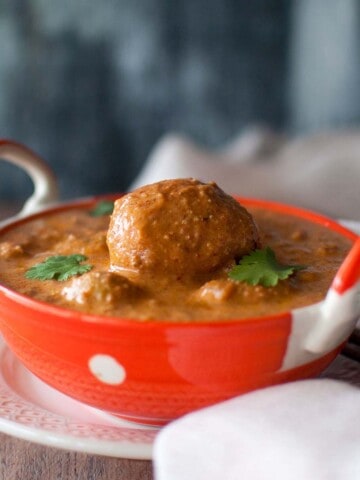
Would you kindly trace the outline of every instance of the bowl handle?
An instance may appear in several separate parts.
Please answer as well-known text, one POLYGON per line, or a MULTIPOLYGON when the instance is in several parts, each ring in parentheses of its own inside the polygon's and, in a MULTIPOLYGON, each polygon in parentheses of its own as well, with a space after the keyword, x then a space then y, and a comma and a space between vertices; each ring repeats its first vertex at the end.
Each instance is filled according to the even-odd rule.
POLYGON ((29 214, 34 213, 44 207, 58 199, 58 186, 54 174, 48 165, 36 154, 26 147, 18 143, 8 140, 0 139, 0 158, 21 168, 29 175, 34 185, 34 192, 24 204, 20 212, 10 219, 7 219, 3 224, 13 220, 16 218, 20 218, 29 214))
POLYGON ((314 353, 324 353, 339 345, 348 338, 355 326, 357 320, 360 314, 360 236, 359 236, 342 264, 335 277, 324 301, 321 309, 320 318, 316 320, 314 327, 310 331, 305 341, 305 346, 306 350, 314 353))

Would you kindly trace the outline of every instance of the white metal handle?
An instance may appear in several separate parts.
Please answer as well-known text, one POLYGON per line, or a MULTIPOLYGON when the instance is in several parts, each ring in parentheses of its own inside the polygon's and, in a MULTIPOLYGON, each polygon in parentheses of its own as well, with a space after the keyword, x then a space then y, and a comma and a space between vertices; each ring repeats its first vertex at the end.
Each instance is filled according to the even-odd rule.
MULTIPOLYGON (((58 186, 54 174, 47 164, 36 154, 26 147, 13 141, 0 139, 0 158, 13 164, 26 171, 30 177, 34 185, 34 192, 26 202, 21 210, 16 216, 11 218, 11 220, 22 217, 37 211, 51 203, 55 202, 58 198, 58 186)), ((2 223, 8 223, 9 219, 2 223)))

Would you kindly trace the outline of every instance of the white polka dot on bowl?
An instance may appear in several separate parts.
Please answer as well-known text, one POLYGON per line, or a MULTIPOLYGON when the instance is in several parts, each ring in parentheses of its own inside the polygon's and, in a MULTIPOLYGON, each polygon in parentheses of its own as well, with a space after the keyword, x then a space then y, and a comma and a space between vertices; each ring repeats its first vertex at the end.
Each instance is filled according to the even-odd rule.
POLYGON ((113 357, 109 355, 105 354, 94 354, 89 360, 88 365, 91 372, 100 382, 111 385, 118 385, 124 382, 126 377, 126 371, 124 367, 113 357))

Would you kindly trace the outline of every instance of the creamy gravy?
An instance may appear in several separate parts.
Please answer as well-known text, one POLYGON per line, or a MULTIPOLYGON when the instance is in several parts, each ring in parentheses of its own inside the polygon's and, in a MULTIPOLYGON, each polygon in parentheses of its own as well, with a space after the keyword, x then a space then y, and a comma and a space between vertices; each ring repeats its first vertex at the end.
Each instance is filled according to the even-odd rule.
POLYGON ((248 209, 253 216, 258 227, 261 245, 271 247, 281 263, 307 265, 306 269, 296 272, 286 280, 280 281, 276 287, 251 286, 245 283, 231 281, 227 275, 228 267, 201 274, 188 278, 184 275, 167 276, 150 273, 134 276, 129 271, 125 277, 109 271, 109 255, 106 239, 110 216, 92 217, 88 210, 77 208, 46 215, 23 223, 17 227, 8 229, 0 238, 0 282, 14 290, 35 299, 62 307, 94 314, 136 319, 140 321, 156 320, 161 321, 214 321, 224 319, 239 319, 272 314, 314 303, 323 299, 339 266, 351 247, 351 241, 319 225, 291 216, 279 214, 253 207, 248 209), (53 255, 68 255, 76 253, 85 254, 88 258, 87 263, 93 265, 91 272, 62 282, 53 280, 42 281, 25 279, 24 274, 29 268, 53 255))

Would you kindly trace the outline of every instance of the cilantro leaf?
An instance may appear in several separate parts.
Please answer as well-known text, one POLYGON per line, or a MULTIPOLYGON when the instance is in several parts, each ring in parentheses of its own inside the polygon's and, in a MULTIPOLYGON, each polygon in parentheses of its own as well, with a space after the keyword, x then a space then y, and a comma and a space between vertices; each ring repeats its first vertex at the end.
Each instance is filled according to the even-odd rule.
POLYGON ((92 265, 86 264, 79 264, 87 259, 86 256, 79 254, 75 254, 71 255, 58 255, 49 257, 43 262, 35 265, 25 272, 25 277, 29 279, 47 280, 54 279, 52 280, 64 281, 68 279, 72 276, 85 273, 92 269, 92 265))
POLYGON ((97 203, 93 209, 89 212, 91 216, 96 217, 101 216, 108 215, 112 214, 114 207, 114 202, 112 201, 106 200, 102 200, 97 203))
POLYGON ((276 286, 279 280, 283 280, 287 278, 296 271, 307 267, 300 265, 284 265, 278 262, 274 252, 271 248, 267 247, 263 249, 257 249, 250 254, 243 257, 238 264, 231 269, 228 274, 229 278, 238 281, 244 281, 251 285, 262 285, 266 287, 276 286))

